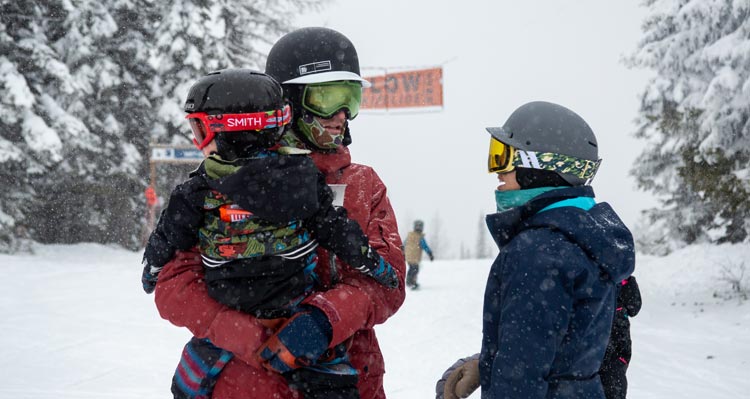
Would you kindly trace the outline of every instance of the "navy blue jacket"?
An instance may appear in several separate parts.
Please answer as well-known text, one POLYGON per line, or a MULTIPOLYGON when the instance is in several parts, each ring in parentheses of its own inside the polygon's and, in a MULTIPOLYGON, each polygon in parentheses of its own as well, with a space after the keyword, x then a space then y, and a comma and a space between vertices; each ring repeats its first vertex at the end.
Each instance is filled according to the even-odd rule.
POLYGON ((484 298, 483 339, 480 361, 482 398, 550 398, 603 399, 604 395, 598 373, 607 344, 615 306, 616 284, 633 273, 635 259, 632 235, 609 205, 601 202, 588 210, 567 206, 539 211, 555 202, 578 197, 595 197, 591 187, 572 187, 550 191, 536 197, 523 206, 487 216, 488 227, 500 250, 489 275, 484 298))

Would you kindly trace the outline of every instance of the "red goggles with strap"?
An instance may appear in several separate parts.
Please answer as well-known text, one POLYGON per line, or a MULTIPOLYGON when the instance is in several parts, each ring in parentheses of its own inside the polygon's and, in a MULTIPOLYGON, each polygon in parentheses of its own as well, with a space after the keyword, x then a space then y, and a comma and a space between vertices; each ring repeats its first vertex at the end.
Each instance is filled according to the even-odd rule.
POLYGON ((213 114, 209 115, 204 112, 199 112, 188 114, 186 118, 189 122, 194 137, 193 142, 196 147, 201 150, 211 142, 217 133, 224 132, 234 132, 254 130, 259 132, 268 129, 280 128, 288 124, 291 120, 291 108, 287 104, 283 109, 279 109, 271 111, 252 113, 222 114, 213 114))

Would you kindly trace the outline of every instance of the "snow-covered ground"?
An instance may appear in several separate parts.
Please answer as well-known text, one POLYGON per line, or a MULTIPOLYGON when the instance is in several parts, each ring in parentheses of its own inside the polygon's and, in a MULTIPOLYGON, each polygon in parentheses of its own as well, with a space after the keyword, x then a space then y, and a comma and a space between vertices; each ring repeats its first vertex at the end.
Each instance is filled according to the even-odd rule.
MULTIPOLYGON (((141 254, 104 246, 83 244, 71 246, 34 246, 34 255, 0 255, 0 265, 5 281, 0 298, 0 398, 170 398, 169 384, 182 347, 190 334, 159 318, 151 297, 140 289, 141 254)), ((639 256, 635 272, 645 301, 641 313, 632 320, 634 353, 630 370, 630 398, 733 399, 750 397, 750 304, 729 296, 731 273, 738 275, 742 261, 750 270, 750 246, 694 246, 663 258, 639 256)), ((403 309, 377 330, 386 359, 386 390, 389 398, 433 398, 435 382, 446 368, 458 358, 478 351, 480 343, 482 294, 490 260, 424 262, 420 276, 421 290, 408 293, 403 309)), ((750 283, 749 269, 742 282, 747 290, 750 283)))

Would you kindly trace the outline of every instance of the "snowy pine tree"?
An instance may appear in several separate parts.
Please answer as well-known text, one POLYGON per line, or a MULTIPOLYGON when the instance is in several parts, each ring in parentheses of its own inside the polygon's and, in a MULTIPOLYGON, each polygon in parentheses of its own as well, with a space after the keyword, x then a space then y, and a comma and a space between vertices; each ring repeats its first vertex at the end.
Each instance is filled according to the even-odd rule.
POLYGON ((472 255, 470 250, 466 248, 466 247, 463 241, 460 242, 459 255, 459 259, 464 260, 472 258, 472 255))
POLYGON ((82 1, 66 10, 62 36, 54 42, 53 47, 69 70, 76 89, 69 93, 56 92, 54 87, 48 88, 48 95, 60 102, 61 107, 75 115, 88 132, 84 135, 72 134, 68 129, 53 127, 63 142, 64 156, 40 186, 44 189, 44 200, 36 206, 36 238, 44 242, 69 243, 83 241, 115 242, 133 248, 139 244, 134 226, 140 225, 144 172, 144 157, 148 148, 148 130, 143 124, 152 118, 150 90, 150 81, 153 71, 147 64, 149 43, 153 41, 153 8, 150 1, 90 0, 82 1))
POLYGON ((29 238, 40 242, 61 243, 84 242, 117 243, 134 249, 141 245, 139 233, 145 214, 143 191, 147 184, 148 144, 153 141, 190 143, 184 131, 182 105, 187 89, 194 80, 213 69, 236 66, 250 66, 262 70, 264 49, 290 28, 290 15, 320 6, 326 0, 287 0, 279 2, 262 1, 235 3, 228 0, 51 0, 43 2, 28 0, 0 0, 0 89, 4 95, 0 99, 0 183, 13 189, 0 191, 0 251, 12 250, 18 239, 29 238))
POLYGON ((2 86, 13 93, 0 110, 3 130, 3 175, 16 181, 12 195, 2 208, 12 212, 13 218, 3 218, 3 233, 16 231, 42 242, 72 243, 81 241, 114 242, 135 247, 133 228, 140 221, 134 216, 143 179, 143 154, 149 143, 142 126, 150 106, 148 77, 153 74, 147 63, 150 26, 148 1, 107 1, 4 2, 2 47, 11 51, 4 51, 2 86))
POLYGON ((430 224, 426 225, 425 229, 428 245, 431 249, 436 259, 439 258, 443 259, 446 258, 447 250, 447 245, 442 242, 443 233, 442 229, 442 219, 437 211, 436 211, 432 218, 430 224))
POLYGON ((476 253, 475 255, 477 259, 485 259, 490 257, 490 249, 488 243, 488 230, 484 214, 480 211, 478 222, 478 228, 476 249, 476 253))
MULTIPOLYGON (((15 239, 36 236, 38 218, 35 211, 46 194, 44 186, 50 179, 58 167, 66 162, 67 143, 61 133, 89 141, 95 138, 68 103, 83 89, 75 79, 70 69, 62 60, 54 44, 65 35, 64 25, 67 13, 62 2, 53 1, 42 3, 29 1, 9 2, 2 2, 0 16, 0 88, 4 94, 0 100, 0 165, 0 179, 9 190, 3 190, 0 226, 3 247, 12 244, 15 239)), ((67 173, 74 175, 78 172, 68 168, 67 173)))
POLYGON ((641 249, 658 253, 666 253, 682 245, 699 242, 749 242, 750 222, 750 88, 750 2, 746 0, 699 1, 695 0, 646 0, 650 14, 643 26, 644 36, 636 51, 629 59, 632 66, 649 68, 657 72, 643 92, 637 136, 647 143, 631 172, 641 188, 654 192, 661 200, 662 208, 647 210, 645 223, 639 229, 641 249))
POLYGON ((174 0, 162 3, 160 12, 163 16, 156 35, 156 44, 151 62, 157 72, 156 86, 161 100, 158 106, 161 123, 153 132, 155 140, 162 142, 188 142, 185 132, 183 104, 189 88, 196 78, 214 70, 235 67, 251 68, 262 71, 265 66, 265 55, 275 41, 290 29, 288 21, 290 15, 318 9, 325 0, 239 1, 228 0, 174 0))

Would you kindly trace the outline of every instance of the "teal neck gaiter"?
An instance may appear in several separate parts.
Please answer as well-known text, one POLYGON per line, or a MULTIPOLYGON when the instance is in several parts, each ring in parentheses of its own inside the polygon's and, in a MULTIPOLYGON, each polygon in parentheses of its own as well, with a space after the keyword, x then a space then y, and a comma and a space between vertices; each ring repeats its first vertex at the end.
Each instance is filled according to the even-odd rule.
POLYGON ((564 188, 566 187, 542 187, 530 189, 502 191, 495 190, 495 196, 497 208, 497 212, 501 212, 511 208, 520 206, 526 203, 533 198, 541 194, 552 190, 564 188))

